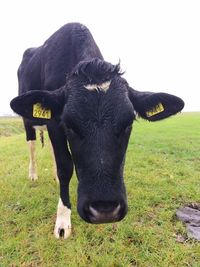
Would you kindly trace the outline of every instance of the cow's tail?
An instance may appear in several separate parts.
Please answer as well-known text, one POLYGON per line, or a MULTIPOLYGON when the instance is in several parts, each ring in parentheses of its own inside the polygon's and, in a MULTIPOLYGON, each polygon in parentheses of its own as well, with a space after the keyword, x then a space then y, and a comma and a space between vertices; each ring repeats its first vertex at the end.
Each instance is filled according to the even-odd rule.
POLYGON ((40 140, 42 145, 42 149, 44 146, 44 131, 42 130, 40 130, 40 140))

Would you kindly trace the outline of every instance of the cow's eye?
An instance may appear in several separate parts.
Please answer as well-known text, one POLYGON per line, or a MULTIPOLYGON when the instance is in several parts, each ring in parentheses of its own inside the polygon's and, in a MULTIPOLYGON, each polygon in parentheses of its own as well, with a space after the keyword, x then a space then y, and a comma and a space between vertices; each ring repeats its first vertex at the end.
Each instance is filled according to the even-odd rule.
POLYGON ((118 130, 116 133, 117 138, 118 137, 121 137, 122 135, 130 132, 132 128, 132 124, 125 127, 122 127, 119 129, 118 130))
POLYGON ((132 124, 130 125, 125 128, 125 132, 128 132, 132 130, 132 124))
POLYGON ((71 139, 72 138, 77 138, 82 139, 83 137, 84 136, 80 133, 79 132, 78 130, 71 127, 65 127, 65 132, 67 136, 67 137, 71 139))
POLYGON ((128 126, 124 128, 123 133, 126 134, 130 133, 132 128, 132 125, 128 125, 128 126))
POLYGON ((72 128, 68 128, 68 126, 66 129, 66 133, 72 135, 76 134, 75 133, 73 129, 72 128))

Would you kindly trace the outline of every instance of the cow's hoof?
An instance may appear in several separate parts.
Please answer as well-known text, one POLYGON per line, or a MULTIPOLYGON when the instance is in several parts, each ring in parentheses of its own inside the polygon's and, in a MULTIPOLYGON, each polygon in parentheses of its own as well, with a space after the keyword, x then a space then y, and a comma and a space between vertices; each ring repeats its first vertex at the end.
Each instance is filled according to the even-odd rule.
POLYGON ((56 176, 55 174, 54 179, 57 184, 59 184, 59 179, 57 175, 56 176))
POLYGON ((57 239, 67 239, 71 234, 71 226, 67 226, 58 228, 57 225, 54 230, 54 234, 57 239))
POLYGON ((31 181, 35 181, 38 180, 38 177, 36 173, 29 173, 29 178, 31 181))
POLYGON ((55 237, 59 239, 60 238, 66 239, 70 236, 71 232, 71 209, 70 209, 66 206, 64 206, 62 201, 60 198, 59 201, 57 209, 57 216, 55 225, 54 232, 55 237))

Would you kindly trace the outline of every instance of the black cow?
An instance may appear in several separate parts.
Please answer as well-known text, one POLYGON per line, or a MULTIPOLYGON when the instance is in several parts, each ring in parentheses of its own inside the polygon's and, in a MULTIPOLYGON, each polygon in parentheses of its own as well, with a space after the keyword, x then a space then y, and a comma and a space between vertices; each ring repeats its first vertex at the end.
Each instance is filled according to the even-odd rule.
POLYGON ((131 88, 127 82, 122 76, 119 65, 113 65, 105 61, 90 32, 85 26, 77 23, 71 23, 64 26, 52 35, 42 46, 32 49, 28 49, 25 53, 18 72, 19 80, 19 96, 11 100, 11 108, 23 117, 28 141, 35 141, 35 134, 34 125, 46 125, 54 150, 57 167, 57 173, 60 183, 60 198, 58 206, 56 223, 54 232, 57 239, 61 236, 67 238, 71 231, 71 209, 69 195, 69 184, 73 171, 73 163, 74 163, 78 180, 78 214, 88 223, 105 223, 123 220, 127 212, 126 192, 123 179, 123 174, 125 155, 133 122, 137 114, 146 120, 155 121, 163 119, 179 112, 184 106, 184 102, 178 97, 164 93, 139 92, 131 88))

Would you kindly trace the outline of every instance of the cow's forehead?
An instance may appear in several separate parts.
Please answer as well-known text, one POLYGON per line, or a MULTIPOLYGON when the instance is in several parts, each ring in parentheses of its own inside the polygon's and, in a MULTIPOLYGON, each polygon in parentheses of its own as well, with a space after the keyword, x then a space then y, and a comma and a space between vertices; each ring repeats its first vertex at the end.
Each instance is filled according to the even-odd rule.
MULTIPOLYGON (((70 88, 69 93, 71 95, 75 95, 80 94, 85 95, 89 93, 87 92, 103 92, 107 95, 107 92, 111 90, 113 95, 117 95, 119 96, 125 93, 127 93, 128 84, 126 80, 119 75, 117 74, 111 79, 106 79, 106 76, 100 80, 99 80, 95 82, 90 81, 92 82, 82 80, 80 77, 71 77, 67 80, 66 81, 66 88, 70 88)), ((109 96, 110 98, 110 94, 108 94, 109 96)))
POLYGON ((134 113, 134 109, 131 102, 130 102, 126 88, 118 87, 120 88, 114 87, 111 82, 110 87, 107 91, 97 89, 89 90, 83 86, 84 87, 80 88, 77 91, 75 87, 73 91, 69 96, 63 112, 62 120, 66 122, 69 121, 94 121, 92 122, 99 121, 118 121, 126 120, 130 120, 135 117, 134 113))
POLYGON ((125 102, 128 102, 128 95, 127 84, 120 78, 117 83, 115 80, 111 80, 96 84, 73 83, 70 86, 71 88, 68 95, 67 100, 67 104, 71 107, 76 107, 76 109, 83 108, 83 107, 87 108, 89 106, 94 108, 94 109, 103 105, 114 105, 116 109, 119 106, 123 106, 125 102))

